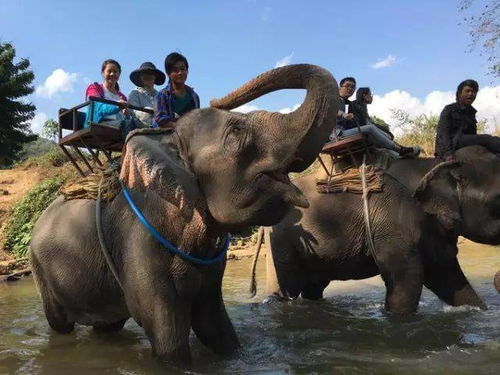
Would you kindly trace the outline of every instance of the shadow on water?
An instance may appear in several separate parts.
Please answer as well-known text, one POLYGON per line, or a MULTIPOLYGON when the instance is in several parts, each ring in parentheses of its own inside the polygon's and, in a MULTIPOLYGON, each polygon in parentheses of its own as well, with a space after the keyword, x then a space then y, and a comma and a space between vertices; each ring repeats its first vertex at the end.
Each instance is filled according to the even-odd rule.
POLYGON ((492 276, 500 267, 497 248, 480 247, 472 252, 466 249, 460 257, 463 268, 477 291, 490 307, 486 312, 467 307, 455 308, 443 305, 431 292, 424 290, 418 314, 404 319, 389 316, 382 310, 385 290, 379 278, 353 282, 332 282, 325 292, 325 300, 257 303, 263 299, 264 278, 264 262, 259 262, 258 279, 261 293, 254 299, 250 299, 248 291, 250 261, 229 262, 224 282, 224 292, 226 304, 242 345, 240 352, 232 358, 223 358, 213 354, 192 335, 191 340, 194 364, 188 371, 157 363, 150 355, 150 345, 141 328, 130 320, 119 334, 95 334, 90 328, 79 326, 71 335, 60 335, 50 330, 43 314, 41 305, 31 278, 10 284, 0 284, 0 374, 118 374, 122 375, 143 374, 221 374, 322 374, 411 373, 496 374, 500 365, 500 296, 492 287, 492 276))

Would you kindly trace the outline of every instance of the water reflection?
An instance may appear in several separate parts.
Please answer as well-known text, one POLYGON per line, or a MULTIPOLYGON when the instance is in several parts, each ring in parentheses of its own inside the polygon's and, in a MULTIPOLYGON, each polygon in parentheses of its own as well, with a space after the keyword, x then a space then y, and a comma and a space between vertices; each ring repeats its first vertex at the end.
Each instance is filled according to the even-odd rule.
MULTIPOLYGON (((224 293, 226 304, 242 345, 241 351, 232 358, 222 358, 209 351, 195 337, 191 337, 194 365, 185 373, 194 374, 209 373, 255 374, 314 373, 358 374, 373 373, 473 373, 478 374, 497 373, 500 362, 500 326, 498 322, 500 310, 500 299, 492 284, 492 277, 500 267, 497 248, 482 247, 461 249, 461 263, 472 284, 490 308, 486 311, 465 307, 456 308, 445 306, 431 293, 424 290, 418 314, 402 321, 386 315, 382 309, 385 289, 379 278, 353 282, 334 282, 326 289, 324 301, 310 301, 298 300, 293 302, 261 304, 264 286, 264 261, 260 263, 258 269, 259 293, 255 299, 249 299, 248 286, 249 261, 230 262, 224 282, 224 293)), ((124 330, 117 334, 96 334, 91 328, 78 326, 72 335, 60 335, 50 330, 44 317, 41 305, 31 278, 14 283, 0 285, 0 374, 118 374, 122 375, 183 373, 183 371, 157 362, 151 358, 149 343, 142 330, 132 321, 127 322, 124 330)))

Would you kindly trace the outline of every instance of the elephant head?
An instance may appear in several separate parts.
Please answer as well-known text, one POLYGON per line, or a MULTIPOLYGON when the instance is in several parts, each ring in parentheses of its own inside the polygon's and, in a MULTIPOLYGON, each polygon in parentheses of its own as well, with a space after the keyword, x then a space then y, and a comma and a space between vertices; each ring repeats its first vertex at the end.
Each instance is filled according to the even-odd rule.
POLYGON ((441 163, 425 175, 414 196, 420 203, 426 213, 434 215, 445 228, 474 241, 489 244, 500 244, 500 158, 481 146, 470 146, 457 151, 456 156, 457 161, 441 163))
POLYGON ((223 98, 211 101, 211 108, 190 111, 178 120, 174 131, 149 129, 132 133, 127 140, 122 161, 121 179, 131 187, 142 189, 147 187, 178 206, 184 217, 192 215, 193 208, 230 230, 248 225, 271 225, 279 221, 291 206, 307 207, 308 203, 302 192, 289 181, 288 173, 302 171, 312 163, 326 141, 334 126, 338 103, 338 89, 336 81, 328 71, 314 65, 291 65, 264 73, 223 98), (228 111, 276 89, 307 89, 306 98, 300 107, 290 114, 262 111, 255 111, 246 114, 228 111))

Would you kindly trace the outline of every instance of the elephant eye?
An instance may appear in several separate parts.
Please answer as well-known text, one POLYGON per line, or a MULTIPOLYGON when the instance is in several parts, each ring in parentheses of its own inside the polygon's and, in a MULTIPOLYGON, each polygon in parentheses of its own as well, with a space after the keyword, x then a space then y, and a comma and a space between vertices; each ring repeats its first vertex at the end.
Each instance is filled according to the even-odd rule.
POLYGON ((240 150, 245 147, 248 140, 248 134, 246 124, 242 121, 238 119, 231 119, 228 124, 225 133, 224 143, 226 148, 236 150, 240 150))
POLYGON ((243 129, 238 126, 234 126, 231 128, 231 132, 234 134, 239 134, 241 131, 243 129))

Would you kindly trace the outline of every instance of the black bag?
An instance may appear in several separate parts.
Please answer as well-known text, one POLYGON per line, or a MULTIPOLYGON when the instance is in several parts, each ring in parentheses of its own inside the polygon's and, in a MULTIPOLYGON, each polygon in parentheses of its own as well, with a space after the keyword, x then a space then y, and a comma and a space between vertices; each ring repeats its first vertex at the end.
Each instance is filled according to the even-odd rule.
POLYGON ((128 117, 126 118, 120 122, 120 130, 123 137, 125 139, 129 132, 136 129, 140 127, 137 122, 139 121, 134 118, 135 117, 128 117))

